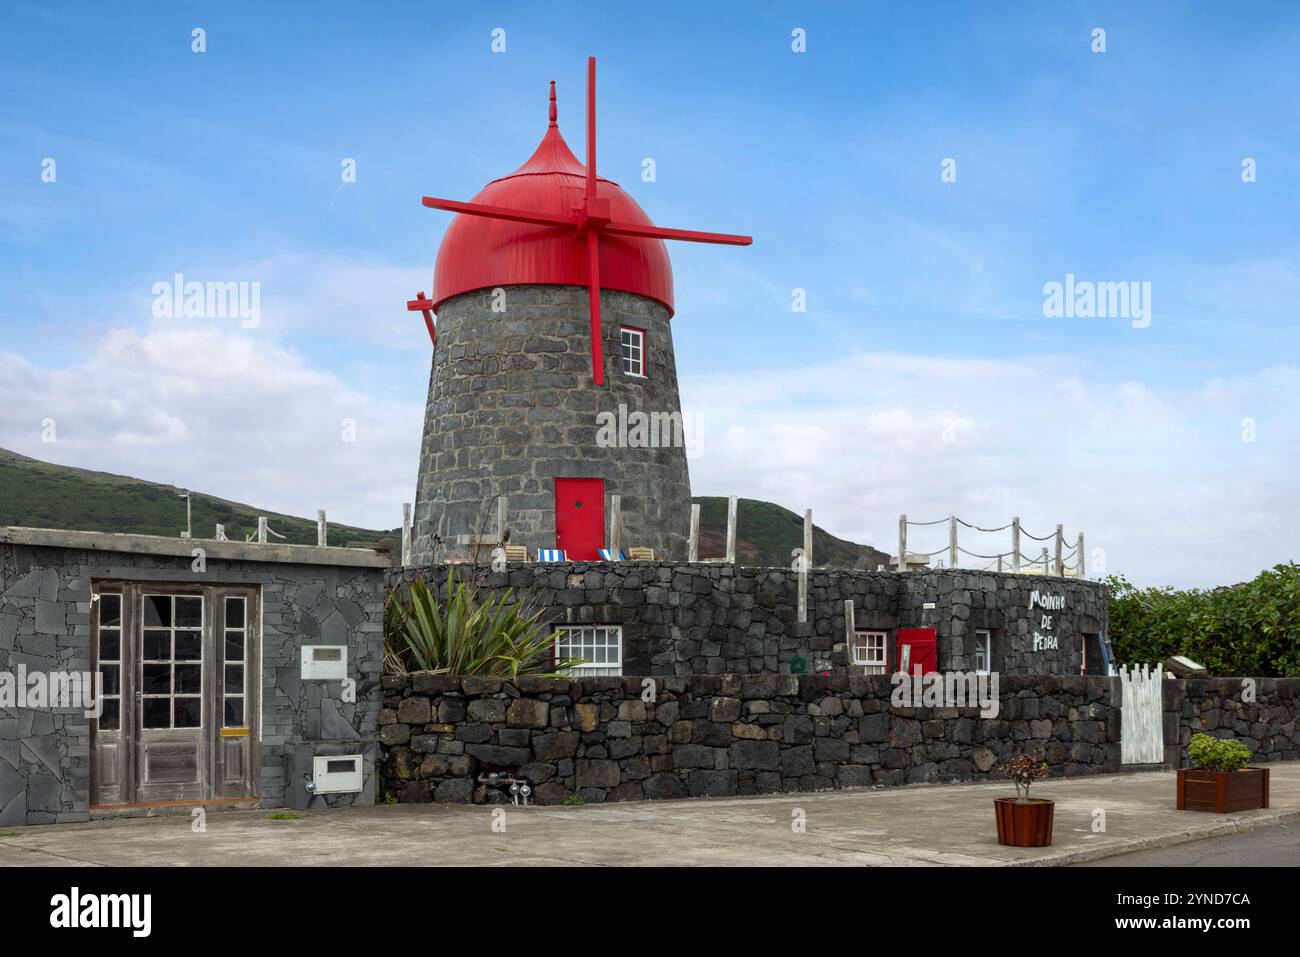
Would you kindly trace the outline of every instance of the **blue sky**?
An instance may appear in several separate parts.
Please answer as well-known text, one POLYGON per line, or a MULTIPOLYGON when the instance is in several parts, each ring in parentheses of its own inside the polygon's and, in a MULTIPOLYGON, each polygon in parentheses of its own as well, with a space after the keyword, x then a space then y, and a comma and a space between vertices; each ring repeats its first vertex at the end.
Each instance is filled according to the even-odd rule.
POLYGON ((709 441, 691 470, 696 493, 769 497, 797 510, 810 506, 833 532, 888 548, 899 511, 927 518, 953 511, 989 526, 1020 510, 1027 523, 1085 528, 1110 567, 1145 583, 1216 584, 1293 557, 1298 522, 1287 514, 1295 469, 1300 192, 1300 11, 1288 4, 815 4, 537 4, 314 4, 7 4, 0 16, 0 357, 9 356, 9 413, 0 413, 0 445, 43 458, 181 483, 269 507, 313 511, 307 438, 336 432, 335 402, 356 407, 374 442, 330 494, 342 519, 377 524, 410 494, 428 366, 428 338, 402 302, 429 284, 439 239, 451 217, 420 206, 422 194, 467 198, 526 159, 545 128, 547 80, 558 81, 560 128, 580 155, 585 56, 599 57, 600 173, 623 184, 660 225, 753 233, 751 249, 675 245, 675 344, 685 404, 708 410, 709 441), (151 284, 174 275, 263 282, 263 324, 254 331, 213 320, 200 330, 162 325, 149 314, 151 284), (1043 285, 1069 273, 1088 280, 1151 282, 1152 323, 1043 317, 1043 285), (161 386, 139 355, 189 370, 208 400, 195 412, 183 383, 161 386), (256 389, 279 368, 299 377, 304 409, 256 389), (183 336, 203 336, 199 351, 246 360, 231 390, 183 336), (58 414, 65 440, 40 442, 44 405, 58 414), (357 182, 340 183, 340 161, 356 158, 357 182), (791 51, 791 29, 807 30, 807 53, 791 51), (942 422, 960 423, 957 441, 935 439, 942 422), (191 52, 192 28, 207 30, 207 52, 191 52), (657 182, 640 182, 643 157, 655 158, 657 182), (224 440, 239 462, 200 451, 224 440), (43 158, 57 160, 57 182, 41 182, 43 158), (807 290, 807 312, 791 312, 793 288, 807 290), (940 181, 943 159, 956 159, 957 182, 940 181), (506 30, 506 53, 491 52, 492 29, 506 30), (1257 182, 1240 179, 1245 157, 1257 162, 1257 182), (1106 52, 1091 51, 1095 27, 1106 29, 1106 52), (773 456, 772 435, 795 436, 773 456))

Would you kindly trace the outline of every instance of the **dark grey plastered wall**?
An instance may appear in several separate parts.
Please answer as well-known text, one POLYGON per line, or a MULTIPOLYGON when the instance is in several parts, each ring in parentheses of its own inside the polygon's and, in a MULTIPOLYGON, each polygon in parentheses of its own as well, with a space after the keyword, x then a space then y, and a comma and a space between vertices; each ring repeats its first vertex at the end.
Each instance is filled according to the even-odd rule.
MULTIPOLYGON (((204 574, 191 571, 191 558, 0 543, 0 669, 13 672, 21 662, 30 670, 88 671, 91 666, 90 596, 93 581, 107 579, 203 584, 251 584, 261 586, 263 615, 260 795, 265 806, 281 806, 286 795, 286 767, 290 754, 316 751, 362 752, 366 776, 362 793, 325 796, 328 805, 372 802, 382 656, 382 619, 386 572, 380 568, 208 559, 204 574), (299 675, 302 644, 343 644, 349 648, 349 672, 357 683, 356 702, 342 701, 341 682, 302 681, 299 675)), ((0 711, 0 824, 28 824, 86 820, 90 811, 90 727, 81 710, 22 709, 16 712, 0 711)))

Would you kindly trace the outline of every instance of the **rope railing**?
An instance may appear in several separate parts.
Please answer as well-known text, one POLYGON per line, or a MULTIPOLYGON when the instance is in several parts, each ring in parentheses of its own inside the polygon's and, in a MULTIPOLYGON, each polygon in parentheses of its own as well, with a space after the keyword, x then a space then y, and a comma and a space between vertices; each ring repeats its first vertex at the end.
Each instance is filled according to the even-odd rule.
POLYGON ((1022 528, 1019 517, 1012 518, 1010 522, 996 527, 985 527, 953 515, 932 521, 910 521, 904 513, 899 519, 899 549, 894 561, 896 570, 902 571, 914 566, 927 564, 929 559, 947 552, 947 568, 959 568, 959 556, 996 563, 997 570, 1004 571, 1004 560, 1010 564, 1010 571, 1020 573, 1026 569, 1042 569, 1042 573, 1064 577, 1067 571, 1080 578, 1086 577, 1084 535, 1079 531, 1070 549, 1066 550, 1063 526, 1058 524, 1053 533, 1039 537, 1022 528), (988 554, 972 551, 960 546, 958 539, 959 527, 988 535, 1011 530, 1011 546, 1009 550, 988 554), (930 552, 907 551, 908 529, 935 526, 947 523, 949 530, 949 546, 930 552), (1025 555, 1020 547, 1022 537, 1032 541, 1045 543, 1040 555, 1025 555), (1049 545, 1053 546, 1053 554, 1049 556, 1049 545))

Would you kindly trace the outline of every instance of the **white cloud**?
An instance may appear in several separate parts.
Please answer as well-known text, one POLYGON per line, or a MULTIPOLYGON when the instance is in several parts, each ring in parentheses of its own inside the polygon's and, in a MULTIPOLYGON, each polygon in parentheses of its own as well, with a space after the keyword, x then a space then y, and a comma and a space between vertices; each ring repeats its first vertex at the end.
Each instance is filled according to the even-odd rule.
MULTIPOLYGON (((1107 568, 1151 584, 1208 585, 1234 582, 1294 556, 1300 525, 1292 505, 1300 448, 1293 410, 1300 402, 1300 372, 1286 365, 1179 391, 1112 377, 1082 361, 1053 355, 1023 360, 933 358, 900 354, 859 354, 812 366, 694 377, 682 382, 687 414, 696 413, 700 454, 690 461, 696 494, 733 494, 775 501, 796 510, 812 507, 818 523, 837 534, 893 552, 899 512, 924 521, 955 513, 976 525, 999 526, 1018 513, 1028 531, 1048 535, 1060 521, 1071 539, 1082 528, 1094 570, 1093 549, 1104 548, 1107 568), (1244 418, 1254 419, 1256 442, 1241 441, 1244 418)), ((168 482, 275 510, 308 516, 324 506, 338 522, 391 528, 413 495, 422 425, 423 402, 380 400, 267 338, 205 326, 111 331, 83 363, 55 370, 0 352, 0 445, 41 459, 168 482), (42 420, 55 419, 58 442, 41 442, 42 420), (344 419, 356 421, 356 443, 341 441, 344 419)), ((986 555, 1007 549, 1008 537, 962 532, 962 546, 986 555)), ((914 531, 910 547, 928 552, 946 545, 946 529, 939 525, 914 531)), ((423 380, 403 393, 420 396, 423 380)))
MULTIPOLYGON (((1296 423, 1288 411, 1300 401, 1300 374, 1287 366, 1181 391, 1160 389, 1135 381, 1114 379, 1080 361, 1053 355, 1016 361, 941 359, 895 354, 861 354, 814 366, 692 378, 682 383, 686 410, 705 410, 691 470, 695 494, 733 494, 775 501, 799 512, 810 506, 818 523, 841 536, 896 552, 898 514, 925 522, 955 513, 976 525, 994 528, 1019 515, 1026 530, 1048 536, 1062 522, 1069 544, 1082 528, 1091 564, 1094 549, 1104 549, 1106 568, 1147 584, 1203 585, 1232 583, 1294 556, 1300 521, 1293 510, 1293 476, 1300 465, 1296 423), (1242 442, 1242 417, 1259 416, 1257 442, 1242 442)), ((1009 533, 986 535, 963 531, 959 542, 970 551, 991 555, 1010 549, 1009 533)), ((914 530, 908 546, 926 552, 946 546, 947 529, 939 526, 914 530)), ((1025 540, 1021 550, 1034 555, 1041 546, 1025 540)))
POLYGON ((199 329, 115 330, 101 339, 91 359, 63 369, 44 369, 16 356, 0 354, 0 445, 39 459, 175 484, 272 510, 310 516, 323 506, 337 522, 388 528, 400 523, 401 503, 413 498, 423 414, 423 405, 381 402, 355 391, 330 373, 309 368, 299 356, 272 343, 210 328, 199 329), (54 419, 56 442, 42 442, 42 421, 54 419), (343 442, 344 419, 355 421, 355 442, 343 442))

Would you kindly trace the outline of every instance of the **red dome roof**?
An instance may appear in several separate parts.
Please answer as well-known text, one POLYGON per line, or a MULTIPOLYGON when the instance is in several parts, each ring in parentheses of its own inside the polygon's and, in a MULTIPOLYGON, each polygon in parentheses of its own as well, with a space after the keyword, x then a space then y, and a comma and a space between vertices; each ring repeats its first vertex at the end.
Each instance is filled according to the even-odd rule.
MULTIPOLYGON (((586 242, 574 229, 530 224, 462 213, 455 216, 445 234, 437 256, 433 287, 434 309, 453 297, 472 290, 522 284, 588 285, 586 242)), ((472 203, 567 215, 584 205, 586 169, 567 146, 556 125, 553 101, 551 120, 544 137, 531 158, 513 174, 490 182, 473 198, 472 203)), ((665 243, 661 239, 605 234, 599 244, 600 288, 629 292, 656 300, 674 313, 672 270, 665 243)), ((654 225, 643 209, 617 183, 597 177, 597 197, 608 200, 612 221, 642 225, 654 225)))

